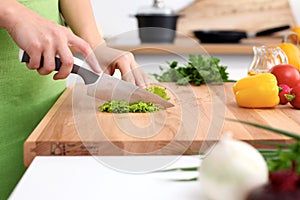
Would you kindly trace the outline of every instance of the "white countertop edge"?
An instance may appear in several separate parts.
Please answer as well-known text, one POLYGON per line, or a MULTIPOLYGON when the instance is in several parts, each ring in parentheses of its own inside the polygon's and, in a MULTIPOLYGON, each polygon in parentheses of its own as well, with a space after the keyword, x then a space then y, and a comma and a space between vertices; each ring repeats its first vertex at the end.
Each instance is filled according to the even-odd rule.
MULTIPOLYGON (((107 166, 119 162, 125 166, 128 162, 129 163, 141 166, 148 162, 162 163, 165 165, 161 169, 180 167, 192 167, 200 165, 200 156, 107 156, 102 160, 103 156, 99 158, 88 156, 63 156, 59 157, 43 156, 37 156, 32 163, 20 181, 11 195, 10 199, 16 200, 21 199, 28 199, 32 200, 39 199, 116 199, 152 199, 175 199, 179 200, 190 199, 190 200, 197 199, 201 196, 201 191, 200 182, 196 181, 190 182, 179 182, 171 181, 171 179, 184 179, 198 176, 198 172, 184 172, 178 171, 174 172, 152 173, 124 173, 124 167, 121 165, 117 171, 107 166), (113 163, 100 163, 104 161, 113 163), (169 164, 164 163, 167 160, 169 164)), ((131 168, 128 163, 127 167, 131 168)))

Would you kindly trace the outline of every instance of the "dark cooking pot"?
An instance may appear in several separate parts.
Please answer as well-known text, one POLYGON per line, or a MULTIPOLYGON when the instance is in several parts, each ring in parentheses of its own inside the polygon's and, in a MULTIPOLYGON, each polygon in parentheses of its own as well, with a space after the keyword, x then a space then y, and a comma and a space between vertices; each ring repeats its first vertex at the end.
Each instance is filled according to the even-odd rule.
POLYGON ((139 30, 139 36, 141 40, 141 42, 148 43, 171 43, 173 42, 176 35, 176 29, 177 21, 179 17, 179 15, 175 14, 138 14, 134 16, 137 18, 139 30))
POLYGON ((198 30, 194 31, 194 35, 203 43, 238 43, 241 39, 245 38, 249 38, 259 36, 267 35, 290 28, 290 26, 289 25, 285 25, 283 26, 282 26, 271 28, 254 33, 248 33, 244 31, 240 31, 220 30, 198 30))
POLYGON ((141 42, 148 43, 171 43, 174 41, 176 34, 176 28, 177 22, 179 15, 170 8, 164 6, 164 0, 153 0, 152 6, 139 9, 136 15, 133 15, 137 18, 139 31, 139 35, 141 42))

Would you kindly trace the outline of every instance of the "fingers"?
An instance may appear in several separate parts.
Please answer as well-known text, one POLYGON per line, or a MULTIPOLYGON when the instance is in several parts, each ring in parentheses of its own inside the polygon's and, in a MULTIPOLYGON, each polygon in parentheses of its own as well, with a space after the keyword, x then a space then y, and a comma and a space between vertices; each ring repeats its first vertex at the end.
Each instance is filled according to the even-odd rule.
POLYGON ((55 59, 55 54, 51 48, 47 49, 49 50, 44 51, 43 56, 43 66, 41 67, 37 70, 39 74, 43 75, 47 75, 51 73, 55 68, 55 62, 54 57, 55 59))
MULTIPOLYGON (((147 75, 141 67, 138 67, 134 69, 133 72, 133 77, 134 75, 136 85, 137 85, 143 88, 149 87, 149 85, 147 75)), ((137 65, 138 64, 134 65, 137 66, 137 65)))
POLYGON ((129 72, 123 75, 122 74, 122 79, 128 82, 130 82, 140 87, 145 88, 149 86, 148 79, 147 81, 147 76, 141 68, 135 68, 129 72))
POLYGON ((53 78, 56 80, 61 79, 65 79, 71 72, 73 67, 74 59, 72 53, 68 47, 67 47, 59 50, 58 54, 60 58, 62 64, 60 68, 58 73, 55 74, 53 78))
POLYGON ((28 64, 27 62, 27 67, 32 70, 37 70, 40 75, 47 75, 51 73, 55 68, 55 59, 54 61, 55 54, 51 48, 48 48, 48 49, 44 51, 37 48, 29 48, 31 49, 26 52, 29 54, 30 58, 30 62, 28 64))
POLYGON ((140 66, 133 60, 127 66, 125 63, 121 65, 118 67, 120 70, 122 75, 122 79, 124 80, 132 83, 143 88, 150 86, 147 80, 147 76, 146 74, 140 66))
POLYGON ((108 47, 105 43, 101 43, 101 45, 97 46, 94 50, 94 52, 97 57, 99 63, 100 63, 101 67, 105 74, 106 73, 112 75, 115 71, 115 69, 119 69, 122 75, 122 79, 128 82, 130 82, 137 85, 141 87, 146 87, 149 85, 147 80, 147 76, 144 72, 135 61, 134 57, 132 53, 123 51, 116 49, 108 47))
POLYGON ((101 71, 97 61, 92 53, 92 50, 87 42, 73 34, 71 30, 43 17, 27 8, 18 4, 16 8, 23 15, 16 18, 12 21, 13 26, 7 26, 6 28, 9 34, 14 41, 20 48, 25 50, 30 55, 30 62, 26 64, 29 69, 36 70, 42 75, 46 75, 55 70, 55 56, 59 55, 62 62, 62 65, 59 71, 54 77, 56 79, 66 78, 71 71, 74 62, 72 54, 69 48, 72 47, 79 53, 81 53, 88 58, 87 61, 96 72, 101 71), (26 23, 22 23, 22 19, 26 19, 26 23), (43 57, 43 62, 40 61, 43 57))
POLYGON ((97 59, 94 53, 92 52, 87 56, 85 56, 86 61, 96 73, 100 73, 102 71, 97 59))
POLYGON ((33 48, 31 51, 29 50, 26 52, 29 54, 30 58, 30 61, 31 62, 27 63, 27 67, 32 70, 36 70, 40 68, 41 56, 42 56, 40 51, 37 51, 39 50, 33 48))
POLYGON ((96 73, 100 73, 101 71, 101 69, 97 59, 93 51, 89 45, 89 44, 85 42, 85 41, 78 37, 74 35, 75 36, 71 38, 69 42, 69 45, 76 51, 82 53, 82 54, 85 58, 86 61, 90 66, 96 73))
POLYGON ((28 68, 33 70, 37 70, 39 74, 43 75, 47 75, 55 70, 55 56, 59 56, 62 64, 58 72, 52 77, 56 80, 61 79, 65 79, 71 73, 73 66, 74 60, 73 55, 69 47, 70 45, 75 50, 85 56, 87 62, 95 72, 100 73, 101 69, 95 56, 92 50, 88 44, 80 38, 72 34, 69 34, 66 42, 63 38, 56 43, 56 47, 50 47, 55 45, 55 43, 51 43, 46 49, 32 48, 26 52, 30 55, 30 62, 26 64, 28 68))
POLYGON ((143 68, 137 67, 139 68, 135 68, 133 71, 133 77, 134 75, 136 85, 141 86, 139 87, 145 88, 149 86, 148 79, 146 73, 141 69, 143 68))
POLYGON ((135 81, 133 74, 130 72, 127 73, 123 75, 122 74, 122 79, 133 84, 136 84, 135 81))
POLYGON ((26 64, 28 68, 33 70, 37 70, 40 75, 47 75, 54 71, 55 69, 55 55, 59 55, 62 64, 59 71, 54 77, 55 80, 60 79, 65 79, 71 72, 73 65, 74 61, 72 53, 68 47, 69 46, 65 46, 61 45, 56 48, 52 48, 50 44, 45 50, 41 50, 32 48, 30 48, 35 50, 28 51, 28 53, 30 57, 30 62, 26 64))

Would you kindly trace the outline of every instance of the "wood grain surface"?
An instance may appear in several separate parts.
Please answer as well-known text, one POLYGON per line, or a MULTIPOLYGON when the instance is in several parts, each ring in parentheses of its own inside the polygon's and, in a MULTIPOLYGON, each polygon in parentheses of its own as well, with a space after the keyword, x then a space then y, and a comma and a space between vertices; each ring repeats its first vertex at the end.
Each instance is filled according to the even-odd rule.
POLYGON ((65 156, 88 155, 155 155, 160 154, 167 155, 186 154, 190 152, 203 151, 215 144, 223 134, 230 132, 234 138, 248 142, 256 147, 266 147, 265 142, 271 141, 289 143, 294 142, 289 138, 243 124, 227 121, 225 117, 259 123, 282 129, 300 133, 300 122, 299 111, 292 108, 288 105, 280 105, 272 109, 253 109, 241 108, 236 105, 232 89, 232 82, 224 85, 196 86, 177 86, 172 83, 162 83, 167 89, 175 106, 171 108, 154 113, 113 114, 100 112, 97 108, 102 102, 86 95, 86 87, 81 84, 77 84, 67 89, 26 141, 24 145, 24 162, 27 167, 35 156, 65 156))

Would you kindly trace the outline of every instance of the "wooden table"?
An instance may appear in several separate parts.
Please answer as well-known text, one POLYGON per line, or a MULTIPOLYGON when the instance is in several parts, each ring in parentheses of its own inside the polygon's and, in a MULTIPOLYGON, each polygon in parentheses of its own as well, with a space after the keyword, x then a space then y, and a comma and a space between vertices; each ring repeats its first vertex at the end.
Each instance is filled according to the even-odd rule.
POLYGON ((250 126, 225 120, 224 117, 255 122, 295 132, 300 133, 300 123, 299 110, 294 109, 287 105, 280 105, 272 109, 251 109, 241 108, 236 105, 232 89, 232 83, 227 83, 223 85, 202 86, 198 87, 192 86, 177 86, 172 83, 162 84, 167 88, 175 106, 171 108, 150 114, 135 113, 131 114, 117 114, 101 113, 97 108, 102 102, 86 95, 86 87, 80 84, 67 88, 66 90, 26 141, 24 145, 24 163, 28 166, 36 155, 66 156, 89 155, 173 155, 193 152, 204 151, 218 140, 224 133, 231 132, 234 138, 248 142, 257 147, 266 147, 262 142, 271 141, 289 143, 293 141, 289 138, 250 126))

